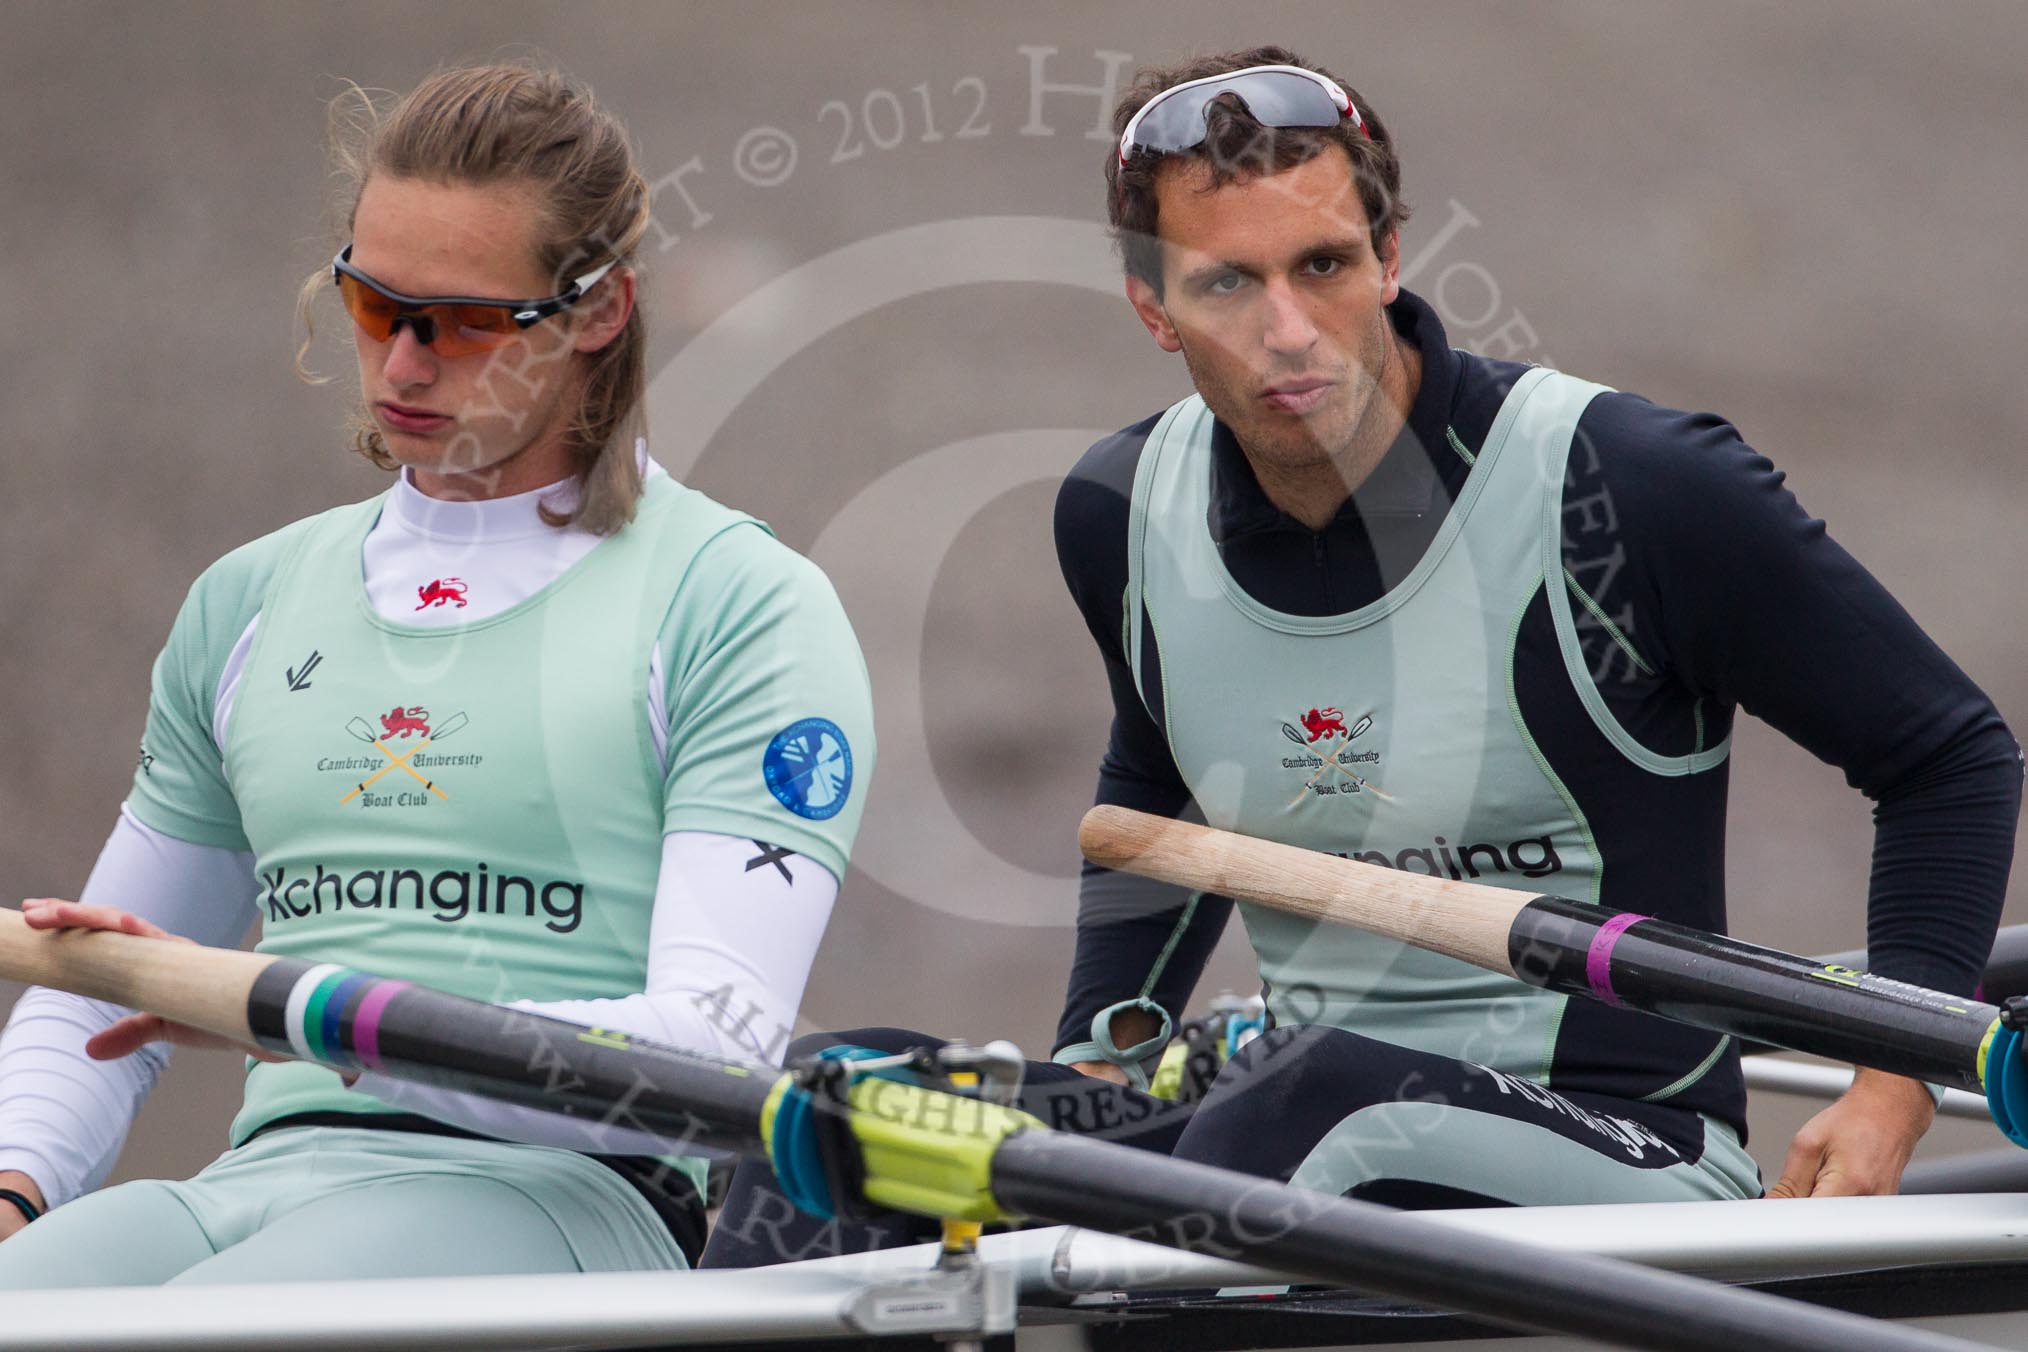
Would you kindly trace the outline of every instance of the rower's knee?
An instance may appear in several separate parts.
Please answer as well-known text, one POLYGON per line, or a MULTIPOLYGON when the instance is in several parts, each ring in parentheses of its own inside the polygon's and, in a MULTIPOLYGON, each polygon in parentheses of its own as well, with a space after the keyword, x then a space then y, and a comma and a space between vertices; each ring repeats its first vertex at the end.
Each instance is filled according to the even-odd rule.
POLYGON ((1269 1030, 1240 1049, 1224 1067, 1175 1148, 1179 1157, 1287 1181, 1344 1119, 1384 1104, 1448 1102, 1470 1069, 1461 1063, 1322 1025, 1300 1025, 1269 1030))

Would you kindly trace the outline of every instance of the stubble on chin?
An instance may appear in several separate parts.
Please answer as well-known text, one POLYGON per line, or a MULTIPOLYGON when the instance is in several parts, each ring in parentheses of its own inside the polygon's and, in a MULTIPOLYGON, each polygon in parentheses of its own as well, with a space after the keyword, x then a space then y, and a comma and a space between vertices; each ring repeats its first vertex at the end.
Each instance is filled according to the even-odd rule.
POLYGON ((1348 451, 1357 425, 1357 408, 1346 409, 1346 402, 1357 403, 1357 391, 1334 390, 1334 399, 1308 417, 1278 415, 1262 407, 1254 396, 1222 387, 1208 387, 1203 378, 1194 381, 1212 414, 1233 432, 1249 461, 1287 474, 1313 473, 1338 461, 1348 451))

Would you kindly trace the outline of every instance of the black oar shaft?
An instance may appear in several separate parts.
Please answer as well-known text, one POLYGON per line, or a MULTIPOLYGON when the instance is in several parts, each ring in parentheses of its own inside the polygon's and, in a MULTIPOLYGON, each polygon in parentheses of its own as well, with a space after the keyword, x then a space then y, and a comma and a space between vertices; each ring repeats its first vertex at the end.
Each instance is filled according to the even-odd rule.
MULTIPOLYGON (((1398 1213, 1041 1128, 980 1134, 991 1106, 965 1099, 976 1111, 967 1117, 918 1105, 920 1119, 969 1123, 972 1130, 917 1131, 913 1196, 962 1194, 978 1180, 1005 1209, 1049 1220, 1130 1232, 1175 1247, 1229 1254, 1325 1281, 1396 1294, 1521 1327, 1574 1332, 1660 1352, 1733 1352, 1745 1344, 1788 1352, 1846 1352, 1858 1346, 1898 1352, 1964 1352, 1970 1345, 1595 1257, 1562 1254, 1436 1229, 1398 1213)), ((107 934, 37 936, 0 916, 0 971, 116 999, 316 1062, 355 1066, 661 1135, 675 1152, 692 1143, 762 1154, 762 1124, 784 1083, 776 1071, 741 1066, 340 968, 107 934)), ((909 1169, 910 1143, 901 1118, 870 1123, 893 1167, 909 1169)))
POLYGON ((1535 986, 1599 999, 1708 1029, 1983 1093, 1979 1050, 1999 1011, 1994 1006, 1877 977, 1834 962, 1813 961, 1665 922, 1544 896, 1520 908, 1509 930, 1509 959, 1515 974, 1535 986))
POLYGON ((692 1144, 750 1155, 761 1151, 760 1118, 778 1075, 410 984, 278 958, 255 978, 247 1001, 249 1026, 258 1042, 284 1054, 384 1071, 399 1078, 552 1111, 619 1129, 648 1130, 669 1139, 672 1154, 692 1144))
MULTIPOLYGON (((1089 810, 1080 828, 1081 849, 1094 863, 1388 937, 1551 989, 1593 997, 1723 1032, 1978 1091, 1998 1012, 1994 1006, 1879 978, 1836 963, 1813 962, 1640 916, 1509 889, 1412 873, 1106 804, 1089 810)), ((2003 1126, 2028 1146, 2028 1083, 1999 1101, 2016 1104, 2003 1126)))
MULTIPOLYGON (((1993 1004, 2010 996, 2028 993, 2028 924, 2001 927, 1997 932, 1985 967, 1980 979, 1979 998, 1993 1004)), ((1870 966, 1867 950, 1859 949, 1824 955, 1818 961, 1864 970, 1870 966)))
MULTIPOLYGON (((1436 1227, 1385 1209, 1037 1127, 998 1142, 987 1167, 992 1194, 1003 1208, 1038 1219, 1120 1231, 1173 1247, 1255 1261, 1300 1276, 1425 1302, 1517 1327, 1576 1333, 1661 1352, 1735 1352, 1745 1336, 1776 1352, 1848 1352, 1855 1346, 1923 1352, 1970 1347, 1857 1318, 1586 1255, 1555 1254, 1436 1227)), ((762 1152, 761 1122, 778 1075, 345 969, 276 959, 253 979, 246 1001, 248 1027, 263 1046, 324 1062, 380 1069, 394 1076, 663 1135, 675 1150, 692 1143, 753 1155, 762 1152)))
MULTIPOLYGON (((1978 999, 1995 1004, 2011 997, 2028 994, 2028 925, 2003 926, 1997 933, 1976 994, 1978 999)), ((1823 965, 1863 970, 1870 966, 1866 950, 1847 950, 1821 956, 1816 961, 1823 965)), ((1738 1047, 1742 1055, 1757 1055, 1784 1050, 1771 1044, 1747 1041, 1738 1047)))
POLYGON ((1525 1330, 1565 1332, 1656 1352, 1737 1352, 1746 1347, 1794 1352, 1929 1352, 1971 1344, 1834 1310, 1579 1253, 1522 1250, 1505 1241, 1435 1224, 1408 1214, 1064 1134, 1030 1132, 1006 1141, 993 1159, 993 1187, 1000 1201, 1030 1214, 1273 1268, 1302 1278, 1420 1302, 1525 1330))

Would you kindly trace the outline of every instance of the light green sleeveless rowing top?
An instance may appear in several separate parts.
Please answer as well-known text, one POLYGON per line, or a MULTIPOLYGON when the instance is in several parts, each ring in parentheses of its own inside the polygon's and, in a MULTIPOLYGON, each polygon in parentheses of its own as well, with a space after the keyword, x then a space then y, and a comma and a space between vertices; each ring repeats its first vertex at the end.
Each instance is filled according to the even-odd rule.
MULTIPOLYGON (((360 581, 361 546, 382 505, 378 499, 313 517, 273 569, 222 756, 261 887, 262 952, 347 965, 492 1002, 620 997, 642 991, 664 821, 663 774, 647 729, 641 684, 676 581, 708 540, 750 519, 662 478, 651 479, 635 520, 530 599, 492 618, 457 628, 409 628, 375 614, 360 581), (309 652, 322 654, 311 681, 291 681, 287 672, 309 652)), ((313 1064, 255 1064, 231 1136, 235 1145, 280 1116, 312 1111, 385 1111, 313 1064)))
MULTIPOLYGON (((1503 405, 1443 526, 1418 564, 1377 601, 1347 614, 1314 618, 1277 613, 1249 597, 1226 570, 1208 527, 1214 417, 1195 395, 1170 408, 1152 431, 1138 465, 1130 515, 1124 638, 1130 663, 1162 726, 1181 775, 1211 825, 1408 871, 1596 900, 1600 864, 1587 825, 1532 741, 1512 693, 1513 646, 1522 613, 1547 576, 1562 583, 1559 516, 1565 463, 1578 416, 1602 387, 1539 368, 1524 375, 1503 405)), ((1277 1024, 1321 1023, 1546 1082, 1564 998, 1401 943, 1240 903, 1277 1024)), ((1597 698, 1572 632, 1563 652, 1574 684, 1597 698)), ((1569 630, 1568 597, 1554 585, 1560 629, 1569 630)))

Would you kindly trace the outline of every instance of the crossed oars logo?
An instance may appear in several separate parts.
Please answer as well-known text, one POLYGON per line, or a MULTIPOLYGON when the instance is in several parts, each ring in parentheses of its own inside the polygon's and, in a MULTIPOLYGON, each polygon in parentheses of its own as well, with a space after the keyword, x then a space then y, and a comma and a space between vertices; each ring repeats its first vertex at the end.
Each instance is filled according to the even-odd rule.
POLYGON ((398 755, 374 734, 363 718, 354 717, 347 725, 347 731, 361 740, 372 744, 386 756, 390 763, 359 783, 341 801, 341 805, 348 803, 392 770, 400 768, 442 800, 447 801, 447 795, 408 763, 410 758, 432 743, 445 739, 463 728, 469 720, 463 711, 451 715, 407 752, 398 755))
MULTIPOLYGON (((1373 719, 1369 714, 1361 717, 1345 735, 1345 742, 1332 751, 1322 756, 1322 762, 1303 787, 1286 806, 1285 810, 1292 809, 1299 804, 1327 771, 1334 768, 1346 775, 1363 791, 1370 792, 1385 800, 1392 801, 1392 797, 1378 788, 1338 759, 1339 755, 1350 749, 1352 742, 1372 727, 1373 719)), ((1294 726, 1284 722, 1279 727, 1286 738, 1307 750, 1311 744, 1294 726)))

